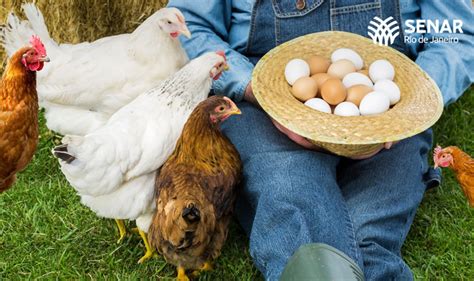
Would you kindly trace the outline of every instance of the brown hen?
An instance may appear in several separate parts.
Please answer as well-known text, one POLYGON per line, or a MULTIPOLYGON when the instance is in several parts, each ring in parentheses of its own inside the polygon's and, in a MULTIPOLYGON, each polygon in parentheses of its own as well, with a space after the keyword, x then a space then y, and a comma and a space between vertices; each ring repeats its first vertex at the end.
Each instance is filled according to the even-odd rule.
POLYGON ((38 37, 33 36, 30 41, 31 45, 20 49, 10 59, 0 82, 0 193, 11 187, 15 181, 16 177, 16 173, 24 169, 31 160, 35 152, 38 141, 38 98, 36 90, 36 72, 43 68, 44 62, 49 61, 43 45, 38 37))
POLYGON ((464 152, 456 146, 450 146, 443 149, 439 146, 434 149, 434 157, 435 168, 440 167, 449 167, 455 172, 458 183, 460 184, 465 196, 468 200, 470 206, 474 208, 474 160, 468 154, 464 152))
POLYGON ((198 105, 190 116, 177 143, 175 150, 162 167, 157 177, 155 191, 157 210, 149 231, 150 244, 162 254, 168 262, 178 267, 178 280, 189 280, 184 272, 189 269, 210 269, 210 261, 217 258, 225 242, 236 196, 236 188, 241 175, 241 163, 239 155, 232 143, 219 131, 219 124, 233 114, 240 114, 240 109, 227 97, 213 96, 202 102, 198 105))

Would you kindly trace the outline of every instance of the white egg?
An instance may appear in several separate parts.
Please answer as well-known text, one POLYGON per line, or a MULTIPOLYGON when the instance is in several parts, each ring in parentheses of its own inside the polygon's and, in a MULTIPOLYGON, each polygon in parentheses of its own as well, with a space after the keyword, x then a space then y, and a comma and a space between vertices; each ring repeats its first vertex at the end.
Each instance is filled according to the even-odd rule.
POLYGON ((360 114, 358 107, 353 103, 349 102, 343 102, 336 106, 336 108, 334 109, 334 113, 335 115, 344 116, 359 116, 360 114))
POLYGON ((382 92, 388 95, 388 96, 390 100, 390 105, 393 105, 399 102, 400 98, 400 90, 396 83, 390 80, 380 80, 375 83, 374 88, 373 86, 374 91, 382 92))
POLYGON ((365 85, 371 87, 373 87, 373 84, 371 80, 366 75, 356 72, 352 72, 354 73, 350 73, 345 76, 344 77, 342 82, 346 88, 349 88, 355 85, 365 85))
POLYGON ((395 75, 395 71, 393 66, 389 61, 385 60, 381 59, 383 60, 377 60, 372 63, 369 68, 369 75, 372 81, 375 83, 380 80, 386 80, 384 79, 393 80, 395 75))
POLYGON ((304 103, 304 104, 309 107, 316 110, 327 113, 331 113, 331 109, 328 103, 322 99, 320 98, 313 98, 308 100, 304 103))
POLYGON ((285 68, 285 77, 287 81, 290 85, 294 85, 295 81, 302 77, 309 77, 310 73, 310 68, 307 62, 301 59, 294 59, 289 62, 288 63, 285 68))
POLYGON ((345 59, 346 59, 352 62, 356 68, 358 70, 362 69, 363 65, 363 61, 361 57, 358 53, 351 49, 347 48, 341 48, 334 51, 331 56, 331 60, 333 63, 340 60, 345 59))
POLYGON ((361 115, 370 115, 379 114, 384 112, 388 110, 390 106, 390 101, 389 96, 383 93, 374 91, 375 92, 368 93, 362 100, 360 104, 359 108, 361 115))

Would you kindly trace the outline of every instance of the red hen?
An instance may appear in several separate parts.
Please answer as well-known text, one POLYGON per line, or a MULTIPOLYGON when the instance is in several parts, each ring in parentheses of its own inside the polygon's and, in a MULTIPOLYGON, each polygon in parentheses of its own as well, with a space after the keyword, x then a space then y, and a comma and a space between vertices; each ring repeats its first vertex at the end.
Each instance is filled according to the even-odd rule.
POLYGON ((38 37, 32 36, 30 42, 31 45, 20 49, 10 59, 0 82, 0 193, 11 187, 15 181, 16 177, 16 173, 24 169, 31 160, 35 152, 38 141, 38 98, 36 90, 36 72, 42 69, 45 62, 49 61, 44 46, 38 37))

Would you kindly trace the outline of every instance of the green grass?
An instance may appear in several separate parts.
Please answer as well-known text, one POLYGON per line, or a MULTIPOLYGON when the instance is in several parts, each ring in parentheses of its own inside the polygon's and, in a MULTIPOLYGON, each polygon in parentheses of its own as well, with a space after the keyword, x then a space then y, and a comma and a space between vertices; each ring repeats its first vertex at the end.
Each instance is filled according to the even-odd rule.
MULTIPOLYGON (((428 280, 474 280, 474 208, 469 208, 452 171, 445 169, 443 173, 443 182, 441 186, 425 193, 425 197, 419 209, 403 250, 404 258, 411 267, 417 279, 428 280)), ((441 146, 456 145, 474 157, 474 86, 457 102, 447 107, 441 119, 435 126, 435 144, 440 144, 441 146)))
MULTIPOLYGON (((137 235, 129 235, 122 244, 116 244, 117 234, 115 223, 111 220, 97 218, 91 211, 81 205, 73 189, 69 187, 58 167, 57 161, 51 156, 50 151, 54 144, 58 142, 58 137, 47 130, 41 119, 41 139, 35 158, 26 170, 20 174, 16 184, 10 191, 0 195, 0 280, 31 279, 157 279, 171 280, 175 275, 175 269, 160 258, 153 259, 142 266, 136 263, 143 253, 143 244, 137 235)), ((427 192, 418 213, 403 250, 404 258, 411 267, 418 280, 474 280, 474 209, 469 209, 459 187, 450 171, 444 171, 445 179, 441 187, 427 192)), ((441 145, 457 145, 469 153, 474 154, 474 97, 472 88, 460 101, 448 107, 441 120, 435 127, 437 143, 441 145)), ((202 275, 200 280, 257 280, 262 278, 253 265, 248 252, 247 239, 235 222, 232 227, 229 239, 215 267, 215 271, 202 275)))
MULTIPOLYGON (((79 198, 67 182, 59 169, 57 161, 50 153, 52 147, 59 142, 59 137, 47 130, 41 114, 41 135, 39 147, 34 159, 25 171, 19 174, 18 180, 12 189, 0 195, 0 280, 23 279, 115 279, 133 280, 146 278, 151 279, 175 280, 175 267, 166 264, 162 258, 155 258, 142 265, 136 263, 144 253, 144 246, 138 235, 131 234, 121 244, 117 244, 118 234, 114 221, 100 218, 79 203, 79 198)), ((235 222, 232 226, 231 234, 221 256, 215 265, 215 270, 211 273, 203 274, 199 280, 254 280, 259 278, 259 273, 252 265, 252 261, 248 253, 247 239, 235 222)))

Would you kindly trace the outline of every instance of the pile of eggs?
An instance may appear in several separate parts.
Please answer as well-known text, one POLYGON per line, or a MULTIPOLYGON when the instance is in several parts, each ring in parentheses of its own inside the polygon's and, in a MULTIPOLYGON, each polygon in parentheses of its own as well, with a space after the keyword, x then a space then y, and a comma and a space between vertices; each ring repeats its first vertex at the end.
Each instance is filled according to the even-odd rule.
POLYGON ((285 68, 285 78, 292 87, 292 95, 307 106, 322 112, 343 116, 353 116, 381 114, 400 101, 400 89, 393 81, 395 74, 394 67, 389 61, 382 59, 374 61, 367 70, 362 68, 364 64, 360 55, 352 49, 342 48, 332 52, 331 60, 320 56, 314 56, 305 61, 297 58, 289 61, 285 68))

